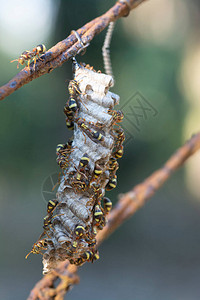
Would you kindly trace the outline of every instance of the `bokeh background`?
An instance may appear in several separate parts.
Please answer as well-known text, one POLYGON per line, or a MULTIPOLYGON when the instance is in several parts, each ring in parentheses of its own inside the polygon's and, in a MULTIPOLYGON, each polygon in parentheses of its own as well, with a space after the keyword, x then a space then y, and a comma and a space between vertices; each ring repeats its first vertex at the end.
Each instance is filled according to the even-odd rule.
MULTIPOLYGON (((162 165, 175 150, 194 133, 200 129, 200 29, 200 1, 172 0, 150 0, 137 8, 126 18, 121 19, 117 22, 111 43, 111 56, 115 80, 114 92, 121 96, 121 108, 129 100, 128 107, 137 105, 138 96, 154 109, 147 111, 146 116, 135 108, 134 112, 141 115, 138 119, 129 113, 129 122, 126 117, 123 125, 128 135, 124 157, 120 161, 117 188, 108 194, 115 204, 117 200, 117 194, 126 192, 162 165)), ((66 62, 61 68, 30 83, 14 93, 0 103, 0 241, 0 299, 7 300, 13 299, 18 300, 26 299, 31 288, 42 276, 41 255, 31 255, 27 260, 23 259, 42 231, 42 221, 46 211, 44 191, 51 193, 51 180, 60 171, 55 160, 55 148, 58 143, 64 143, 71 135, 65 124, 63 107, 67 97, 67 83, 72 77, 70 62, 66 62)), ((90 299, 185 300, 194 300, 200 298, 200 238, 199 234, 200 222, 200 154, 197 153, 163 186, 149 202, 109 238, 100 248, 101 259, 93 265, 85 264, 80 270, 81 283, 68 293, 68 299, 90 299)), ((49 48, 69 35, 72 29, 77 29, 87 22, 106 11, 115 1, 79 0, 40 0, 28 1, 0 0, 0 84, 4 84, 17 73, 16 62, 10 65, 10 61, 18 57, 22 51, 33 48, 37 44, 43 43, 49 48)), ((77 60, 91 64, 97 69, 103 70, 101 49, 105 35, 105 30, 92 41, 84 56, 77 56, 77 60)))

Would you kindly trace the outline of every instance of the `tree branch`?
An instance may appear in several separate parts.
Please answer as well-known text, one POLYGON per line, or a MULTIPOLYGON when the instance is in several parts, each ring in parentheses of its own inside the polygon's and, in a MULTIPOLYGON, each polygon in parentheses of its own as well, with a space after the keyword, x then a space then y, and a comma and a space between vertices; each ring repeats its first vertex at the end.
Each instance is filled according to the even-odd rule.
POLYGON ((33 289, 30 294, 28 298, 28 300, 34 300, 38 299, 43 300, 50 300, 54 299, 56 300, 60 300, 64 299, 64 296, 71 286, 79 283, 79 278, 77 274, 77 267, 74 265, 72 265, 67 261, 59 263, 59 268, 57 268, 49 274, 44 276, 43 279, 38 282, 33 289), (59 278, 60 280, 58 286, 54 288, 54 282, 59 278))
MULTIPOLYGON (((25 67, 6 84, 0 87, 0 100, 2 100, 6 97, 11 94, 16 90, 33 80, 52 71, 56 68, 60 66, 70 58, 74 56, 80 52, 82 48, 81 44, 77 40, 75 35, 71 34, 65 39, 54 46, 38 59, 35 65, 32 63, 29 68, 25 67)), ((106 28, 111 21, 115 21, 119 18, 128 15, 129 11, 133 9, 146 0, 126 0, 118 2, 110 9, 104 14, 88 23, 79 29, 77 31, 85 45, 89 44, 96 35, 106 28)))
MULTIPOLYGON (((131 191, 123 195, 121 195, 119 200, 109 215, 107 224, 102 231, 99 231, 97 238, 97 242, 98 246, 127 219, 135 213, 138 209, 144 205, 147 200, 155 194, 155 193, 179 167, 184 164, 186 160, 198 150, 200 149, 200 133, 195 135, 173 154, 165 164, 160 169, 156 171, 144 181, 140 184, 136 185, 131 191)), ((59 263, 59 267, 51 273, 43 277, 35 286, 29 295, 28 300, 53 300, 51 299, 62 300, 69 287, 79 282, 77 274, 77 267, 66 262, 59 263), (60 277, 61 281, 57 288, 53 288, 53 283, 60 277)))

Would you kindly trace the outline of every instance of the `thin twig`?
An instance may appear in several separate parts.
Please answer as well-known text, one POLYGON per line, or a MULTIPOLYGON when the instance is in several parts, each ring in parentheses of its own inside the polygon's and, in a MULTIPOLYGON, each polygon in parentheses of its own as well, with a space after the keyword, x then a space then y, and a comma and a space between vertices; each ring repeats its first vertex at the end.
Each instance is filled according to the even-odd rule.
MULTIPOLYGON (((30 68, 26 67, 23 69, 16 75, 6 84, 0 87, 0 100, 2 100, 9 95, 24 85, 37 78, 52 71, 56 68, 60 66, 70 58, 74 56, 79 53, 82 47, 81 43, 77 39, 74 33, 62 41, 58 43, 50 49, 43 55, 40 58, 35 65, 30 64, 30 68)), ((111 21, 115 21, 119 18, 127 15, 130 10, 133 9, 146 0, 127 0, 122 3, 118 2, 110 9, 104 14, 88 23, 81 28, 77 30, 78 34, 85 45, 90 43, 94 37, 107 27, 111 21)))
MULTIPOLYGON (((155 194, 155 193, 180 166, 183 165, 188 158, 200 149, 200 132, 194 136, 173 154, 167 162, 160 169, 156 171, 144 181, 140 184, 136 186, 129 192, 121 196, 119 200, 109 215, 107 224, 102 231, 98 232, 97 238, 98 246, 127 219, 135 213, 138 209, 144 205, 147 200, 155 194)), ((55 272, 54 271, 50 274, 46 276, 36 284, 29 297, 28 300, 53 300, 51 299, 59 300, 63 300, 68 288, 74 284, 78 283, 77 271, 77 267, 66 262, 61 262, 55 272), (57 278, 61 278, 60 286, 65 288, 61 288, 62 293, 59 293, 59 289, 54 289, 53 284, 57 278)))
POLYGON ((113 32, 115 24, 115 22, 110 22, 105 38, 104 43, 102 48, 102 52, 104 64, 105 73, 113 77, 114 80, 114 78, 112 70, 112 66, 110 56, 110 45, 113 32))

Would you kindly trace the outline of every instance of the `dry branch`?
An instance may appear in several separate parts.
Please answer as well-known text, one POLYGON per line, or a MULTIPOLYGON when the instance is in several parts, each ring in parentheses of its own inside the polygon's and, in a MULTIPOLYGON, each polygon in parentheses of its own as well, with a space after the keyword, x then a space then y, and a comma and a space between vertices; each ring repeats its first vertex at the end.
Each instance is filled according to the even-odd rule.
MULTIPOLYGON (((139 208, 143 206, 148 199, 154 195, 154 194, 180 166, 184 164, 187 159, 198 150, 200 149, 200 133, 195 135, 172 155, 170 159, 158 170, 156 171, 144 181, 136 186, 129 192, 120 196, 120 199, 115 206, 109 215, 107 224, 102 231, 98 232, 97 239, 98 245, 99 245, 127 219, 135 213, 139 208)), ((50 274, 43 277, 35 286, 29 295, 28 300, 53 300, 51 299, 60 300, 64 299, 64 296, 68 289, 74 284, 78 283, 77 271, 77 267, 66 262, 62 262, 57 269, 50 274), (53 284, 59 277, 61 281, 57 288, 53 288, 53 284)))
MULTIPOLYGON (((29 67, 25 67, 6 84, 0 87, 0 100, 2 100, 9 95, 24 85, 37 78, 52 71, 56 68, 60 66, 70 58, 74 56, 80 52, 82 48, 81 44, 77 40, 75 34, 72 34, 62 41, 58 43, 50 49, 43 55, 39 59, 34 68, 33 63, 29 67)), ((108 26, 111 21, 115 21, 119 18, 128 15, 129 11, 133 9, 146 0, 127 0, 125 1, 117 2, 113 7, 104 14, 88 23, 79 29, 77 31, 85 45, 89 44, 93 38, 108 26)))
POLYGON ((43 277, 43 279, 38 282, 33 289, 30 294, 28 298, 28 300, 34 300, 38 299, 43 300, 52 300, 50 299, 60 300, 64 298, 64 296, 71 286, 79 283, 79 278, 77 274, 77 267, 74 265, 70 265, 68 261, 66 261, 59 264, 59 268, 53 271, 49 274, 43 277), (60 278, 60 282, 56 288, 54 288, 54 284, 57 278, 60 278))

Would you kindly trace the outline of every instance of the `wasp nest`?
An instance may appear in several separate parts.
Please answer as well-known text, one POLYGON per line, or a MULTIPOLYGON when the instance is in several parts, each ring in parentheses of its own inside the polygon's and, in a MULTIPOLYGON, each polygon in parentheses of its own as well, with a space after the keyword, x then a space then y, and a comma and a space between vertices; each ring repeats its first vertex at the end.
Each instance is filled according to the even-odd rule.
POLYGON ((123 118, 122 112, 113 110, 114 106, 119 103, 119 96, 109 91, 109 87, 113 86, 113 81, 112 77, 95 71, 87 65, 79 65, 74 59, 74 80, 70 81, 68 89, 70 97, 64 108, 64 112, 66 116, 66 124, 68 128, 74 130, 74 137, 65 144, 59 144, 56 149, 57 157, 57 162, 62 169, 63 176, 60 181, 56 199, 49 201, 47 208, 47 215, 44 219, 44 233, 40 236, 47 236, 43 239, 40 238, 33 247, 31 252, 36 253, 41 253, 41 250, 46 250, 43 256, 44 274, 47 274, 51 269, 55 268, 58 262, 68 259, 73 264, 80 265, 87 261, 93 261, 99 258, 96 246, 96 241, 95 237, 98 231, 102 229, 106 223, 106 215, 110 210, 112 206, 112 202, 106 197, 104 197, 106 190, 110 190, 116 187, 117 181, 116 171, 118 167, 117 159, 122 157, 123 151, 124 132, 118 124, 123 118))

